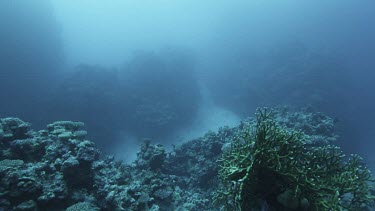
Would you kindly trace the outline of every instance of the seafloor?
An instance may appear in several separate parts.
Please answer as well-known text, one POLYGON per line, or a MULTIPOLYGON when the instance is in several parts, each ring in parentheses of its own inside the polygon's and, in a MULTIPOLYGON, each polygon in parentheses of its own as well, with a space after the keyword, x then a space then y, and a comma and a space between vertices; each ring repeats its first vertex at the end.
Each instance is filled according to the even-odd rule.
MULTIPOLYGON (((219 186, 220 181, 218 175, 219 166, 217 161, 234 138, 239 136, 245 128, 254 123, 255 118, 248 118, 235 128, 223 127, 217 132, 208 132, 202 137, 173 146, 173 150, 167 152, 162 145, 156 144, 149 140, 145 140, 137 154, 137 158, 132 164, 125 164, 117 160, 112 156, 102 154, 96 147, 94 143, 86 139, 87 132, 83 129, 85 124, 78 122, 61 121, 50 124, 44 130, 36 131, 30 129, 30 124, 17 118, 2 118, 0 124, 0 210, 151 210, 221 210, 212 204, 212 199, 219 186)), ((292 110, 284 108, 276 108, 273 114, 276 121, 283 127, 304 132, 309 145, 321 145, 334 143, 340 140, 335 128, 335 121, 327 115, 307 109, 292 110)))

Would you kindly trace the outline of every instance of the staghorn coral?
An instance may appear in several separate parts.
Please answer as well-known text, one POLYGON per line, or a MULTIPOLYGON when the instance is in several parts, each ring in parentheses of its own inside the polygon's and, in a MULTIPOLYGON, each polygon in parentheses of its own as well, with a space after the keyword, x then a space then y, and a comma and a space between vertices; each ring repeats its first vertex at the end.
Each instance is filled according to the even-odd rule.
POLYGON ((217 192, 213 199, 215 205, 227 210, 245 210, 262 209, 266 205, 271 210, 362 210, 373 205, 374 197, 371 192, 371 187, 369 183, 373 181, 370 171, 362 165, 362 159, 356 155, 352 155, 347 160, 339 147, 329 145, 318 147, 309 147, 305 142, 302 132, 289 132, 284 128, 280 127, 271 117, 272 113, 265 110, 258 109, 256 123, 233 141, 228 151, 224 153, 219 161, 220 165, 219 175, 223 185, 217 192))

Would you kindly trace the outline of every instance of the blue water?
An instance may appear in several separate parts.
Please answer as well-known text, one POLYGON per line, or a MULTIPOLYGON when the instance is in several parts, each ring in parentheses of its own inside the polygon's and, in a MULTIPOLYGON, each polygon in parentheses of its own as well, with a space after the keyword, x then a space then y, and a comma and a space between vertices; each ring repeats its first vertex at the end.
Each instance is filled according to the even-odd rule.
POLYGON ((126 160, 134 157, 141 139, 148 138, 169 145, 202 135, 208 130, 215 130, 223 125, 234 126, 243 118, 253 114, 256 107, 287 105, 301 107, 309 105, 337 119, 337 132, 341 137, 338 143, 345 151, 362 155, 374 169, 373 145, 375 115, 374 74, 375 60, 375 28, 374 1, 331 1, 327 2, 285 1, 171 1, 118 1, 114 2, 94 1, 27 1, 0 1, 0 117, 14 116, 33 123, 33 128, 41 128, 54 120, 72 120, 85 122, 91 139, 104 151, 120 155, 124 147, 129 156, 118 156, 126 160))

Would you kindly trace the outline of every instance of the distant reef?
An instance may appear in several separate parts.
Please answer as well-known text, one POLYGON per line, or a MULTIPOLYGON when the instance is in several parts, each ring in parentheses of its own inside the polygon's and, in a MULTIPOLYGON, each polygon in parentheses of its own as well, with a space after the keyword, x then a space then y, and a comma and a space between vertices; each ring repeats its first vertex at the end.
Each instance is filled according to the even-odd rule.
POLYGON ((143 142, 134 163, 126 164, 100 152, 93 143, 85 138, 87 133, 82 122, 60 121, 49 124, 45 130, 35 131, 30 129, 30 124, 17 118, 0 118, 0 210, 182 210, 370 210, 373 203, 372 177, 359 156, 353 156, 349 159, 344 159, 343 154, 338 147, 332 146, 339 138, 335 131, 335 121, 324 114, 307 108, 296 110, 280 106, 272 111, 262 109, 258 110, 255 117, 248 118, 235 128, 223 127, 217 132, 208 132, 203 137, 181 143, 168 152, 159 144, 154 144, 150 139, 143 142))
POLYGON ((197 114, 201 98, 199 86, 195 71, 194 63, 190 57, 182 53, 178 53, 176 49, 169 49, 157 53, 149 52, 138 53, 118 69, 114 69, 93 65, 81 64, 65 75, 55 89, 51 89, 48 99, 41 106, 45 115, 40 118, 40 114, 32 119, 43 119, 43 125, 38 125, 41 129, 44 124, 64 118, 70 120, 83 121, 90 132, 89 136, 93 139, 110 139, 103 143, 98 143, 103 147, 109 141, 113 141, 118 134, 112 131, 126 131, 137 136, 159 138, 167 137, 171 131, 175 131, 190 125, 197 114))

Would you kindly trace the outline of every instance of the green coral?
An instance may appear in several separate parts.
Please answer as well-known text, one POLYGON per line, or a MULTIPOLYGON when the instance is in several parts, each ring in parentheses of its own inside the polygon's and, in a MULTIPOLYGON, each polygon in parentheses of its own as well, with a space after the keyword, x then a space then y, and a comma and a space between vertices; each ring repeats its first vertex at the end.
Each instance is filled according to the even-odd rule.
POLYGON ((371 184, 373 180, 370 172, 363 164, 362 158, 356 155, 352 155, 347 160, 339 147, 330 145, 317 147, 308 147, 301 132, 289 132, 280 126, 271 118, 272 114, 265 109, 259 109, 257 113, 257 120, 253 127, 246 129, 241 137, 235 139, 228 150, 221 156, 219 174, 222 184, 213 199, 213 204, 225 210, 255 210, 267 206, 271 210, 360 210, 373 205, 374 197, 371 193, 371 184))

